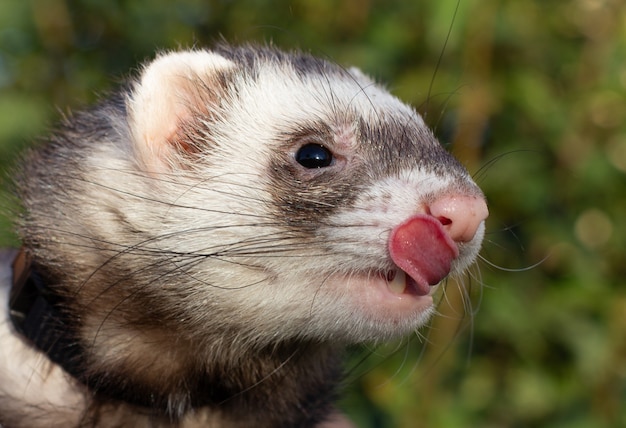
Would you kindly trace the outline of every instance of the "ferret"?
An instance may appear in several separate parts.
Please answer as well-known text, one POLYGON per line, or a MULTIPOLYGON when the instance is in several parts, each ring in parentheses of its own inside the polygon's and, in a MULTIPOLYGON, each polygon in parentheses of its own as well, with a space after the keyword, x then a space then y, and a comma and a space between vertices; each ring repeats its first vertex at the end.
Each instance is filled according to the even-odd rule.
POLYGON ((15 175, 15 191, 23 207, 16 225, 23 248, 2 254, 0 268, 0 425, 4 427, 325 427, 350 425, 333 406, 342 377, 341 357, 348 344, 381 342, 409 334, 424 325, 434 312, 433 289, 449 275, 461 275, 478 257, 488 211, 485 198, 464 167, 440 145, 419 114, 356 68, 346 68, 302 52, 283 52, 271 46, 232 46, 223 44, 209 50, 197 49, 159 54, 122 87, 93 108, 67 116, 49 138, 26 155, 15 175))

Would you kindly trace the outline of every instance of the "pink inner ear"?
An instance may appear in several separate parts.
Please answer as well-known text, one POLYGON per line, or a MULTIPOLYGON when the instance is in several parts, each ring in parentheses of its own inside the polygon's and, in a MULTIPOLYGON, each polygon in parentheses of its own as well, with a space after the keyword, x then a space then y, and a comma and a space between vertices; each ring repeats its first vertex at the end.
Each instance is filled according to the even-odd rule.
POLYGON ((148 97, 139 97, 133 100, 132 116, 135 127, 135 148, 143 163, 149 171, 158 172, 169 169, 170 165, 167 161, 174 153, 177 148, 172 143, 178 140, 182 124, 191 119, 191 114, 181 99, 176 95, 177 91, 172 94, 175 88, 168 88, 167 83, 173 84, 172 80, 164 82, 162 87, 148 97))
POLYGON ((449 274, 452 262, 459 254, 458 247, 444 230, 438 220, 428 215, 416 215, 394 229, 391 234, 388 245, 391 257, 395 264, 420 285, 436 285, 449 274))
POLYGON ((190 151, 191 148, 189 144, 185 142, 185 136, 190 124, 193 119, 193 115, 189 108, 173 101, 170 106, 172 110, 162 124, 154 123, 155 128, 153 134, 154 138, 152 144, 160 145, 159 149, 161 154, 167 156, 170 152, 179 150, 190 151))
MULTIPOLYGON (((138 106, 143 109, 141 113, 143 131, 141 140, 135 142, 144 163, 150 171, 157 172, 170 169, 172 163, 168 162, 178 150, 189 150, 190 146, 181 138, 184 134, 184 125, 192 120, 192 114, 188 107, 194 94, 182 94, 178 89, 174 95, 167 89, 174 90, 174 88, 168 88, 164 86, 162 92, 154 94, 150 103, 138 106)), ((171 79, 168 83, 172 83, 171 79)))

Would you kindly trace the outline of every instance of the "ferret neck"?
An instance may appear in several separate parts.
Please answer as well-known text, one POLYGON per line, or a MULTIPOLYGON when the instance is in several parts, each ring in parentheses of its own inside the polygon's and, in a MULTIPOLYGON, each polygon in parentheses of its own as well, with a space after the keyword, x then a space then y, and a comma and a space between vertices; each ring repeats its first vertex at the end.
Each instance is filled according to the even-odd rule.
POLYGON ((65 318, 59 309, 59 297, 51 293, 43 277, 38 273, 33 265, 31 257, 23 247, 14 260, 12 267, 13 271, 12 285, 9 302, 10 318, 16 330, 30 341, 38 349, 45 353, 51 361, 59 365, 74 377, 78 377, 78 366, 79 348, 74 340, 67 334, 70 330, 66 324, 65 318))
POLYGON ((21 249, 12 264, 13 278, 9 301, 10 317, 17 332, 80 383, 84 385, 105 403, 112 399, 145 409, 149 413, 176 420, 191 408, 207 406, 217 408, 225 419, 246 421, 242 426, 256 426, 255 418, 269 421, 265 426, 278 426, 284 420, 293 421, 284 426, 312 426, 326 417, 331 411, 331 402, 336 392, 335 386, 342 373, 335 353, 323 346, 313 346, 314 352, 304 344, 284 344, 284 349, 276 347, 246 359, 231 368, 224 360, 217 365, 203 368, 208 372, 191 373, 182 384, 169 389, 172 384, 166 382, 160 390, 162 394, 156 396, 152 393, 155 389, 144 383, 132 384, 124 373, 108 372, 105 379, 97 373, 89 375, 85 372, 84 349, 75 335, 75 327, 66 312, 63 297, 51 290, 52 281, 44 275, 45 269, 37 267, 26 249, 21 249), (265 399, 276 394, 276 389, 282 390, 282 399, 271 400, 268 404, 265 399), (251 409, 249 414, 241 414, 240 408, 251 409))

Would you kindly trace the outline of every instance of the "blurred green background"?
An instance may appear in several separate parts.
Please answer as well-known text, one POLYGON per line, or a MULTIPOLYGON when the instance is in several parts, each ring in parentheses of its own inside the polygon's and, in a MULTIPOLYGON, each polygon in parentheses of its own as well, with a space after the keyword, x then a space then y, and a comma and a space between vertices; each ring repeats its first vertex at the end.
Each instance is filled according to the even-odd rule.
MULTIPOLYGON (((469 167, 488 197, 491 213, 482 259, 461 287, 450 281, 435 323, 422 333, 428 340, 416 338, 376 349, 356 350, 348 365, 349 375, 342 407, 362 427, 626 427, 626 231, 626 2, 620 0, 451 0, 430 1, 320 0, 267 1, 149 0, 2 0, 0 7, 0 168, 7 170, 18 152, 49 129, 65 110, 83 107, 128 75, 157 50, 210 44, 221 37, 233 42, 270 41, 283 48, 299 47, 347 65, 356 65, 387 84, 392 92, 420 109, 441 140, 469 167)), ((0 221, 0 245, 17 245, 6 215, 0 221)))

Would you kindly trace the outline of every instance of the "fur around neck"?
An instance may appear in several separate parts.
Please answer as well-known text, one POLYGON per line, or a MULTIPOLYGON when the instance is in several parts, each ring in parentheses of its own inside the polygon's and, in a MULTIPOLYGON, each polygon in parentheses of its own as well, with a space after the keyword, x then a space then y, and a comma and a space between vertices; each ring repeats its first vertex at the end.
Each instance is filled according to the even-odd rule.
MULTIPOLYGON (((274 369, 275 374, 237 396, 212 405, 189 409, 184 413, 175 418, 160 411, 135 406, 95 393, 65 372, 62 368, 49 360, 45 354, 34 348, 30 342, 15 331, 8 314, 8 300, 11 283, 11 264, 16 251, 0 251, 0 428, 61 428, 85 426, 110 427, 174 426, 179 427, 230 427, 265 426, 269 427, 308 426, 332 427, 337 426, 351 426, 344 418, 337 415, 330 404, 334 397, 334 380, 329 383, 327 370, 335 372, 333 378, 339 375, 334 357, 329 359, 332 368, 324 367, 323 360, 315 367, 325 381, 320 381, 315 394, 320 400, 304 397, 310 407, 281 402, 272 393, 273 388, 294 388, 294 393, 280 395, 294 398, 312 373, 298 373, 292 369, 300 358, 319 359, 319 354, 312 352, 295 352, 290 358, 284 359, 282 366, 274 369), (296 408, 291 421, 284 422, 288 408, 296 408)), ((230 372, 231 380, 235 381, 237 374, 230 372)), ((204 385, 210 391, 212 385, 204 385)))

